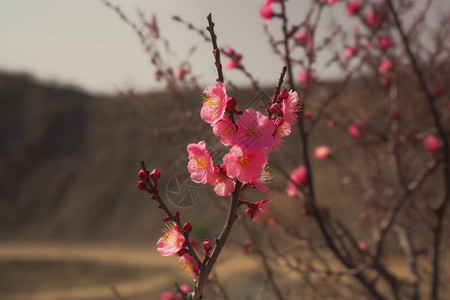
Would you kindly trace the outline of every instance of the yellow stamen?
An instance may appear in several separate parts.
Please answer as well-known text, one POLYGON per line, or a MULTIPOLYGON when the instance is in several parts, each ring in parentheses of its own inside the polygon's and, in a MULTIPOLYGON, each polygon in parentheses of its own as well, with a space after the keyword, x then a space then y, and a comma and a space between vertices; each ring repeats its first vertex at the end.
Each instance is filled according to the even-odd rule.
POLYGON ((199 157, 199 158, 194 159, 195 163, 195 168, 202 169, 206 168, 208 166, 208 162, 203 157, 199 157))
POLYGON ((241 158, 240 157, 239 163, 241 166, 242 167, 247 167, 249 166, 251 161, 250 157, 246 156, 241 158))

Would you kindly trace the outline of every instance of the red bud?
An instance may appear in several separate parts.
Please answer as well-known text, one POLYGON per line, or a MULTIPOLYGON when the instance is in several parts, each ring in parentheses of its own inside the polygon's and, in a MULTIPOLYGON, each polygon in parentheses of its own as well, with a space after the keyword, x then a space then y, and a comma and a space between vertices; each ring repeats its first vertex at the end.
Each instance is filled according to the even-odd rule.
POLYGON ((149 176, 147 171, 141 169, 138 174, 139 179, 143 181, 147 180, 149 176))
POLYGON ((206 252, 209 252, 212 248, 210 241, 208 239, 205 239, 204 243, 203 241, 203 247, 206 252))
POLYGON ((146 183, 142 181, 138 181, 137 183, 137 187, 141 190, 145 190, 147 189, 147 185, 146 183))

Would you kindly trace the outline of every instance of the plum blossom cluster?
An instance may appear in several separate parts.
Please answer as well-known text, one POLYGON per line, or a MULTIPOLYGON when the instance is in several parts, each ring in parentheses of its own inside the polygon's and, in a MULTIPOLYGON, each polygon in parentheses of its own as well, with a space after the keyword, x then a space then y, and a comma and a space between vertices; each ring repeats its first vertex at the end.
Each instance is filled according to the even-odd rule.
POLYGON ((297 120, 301 107, 297 93, 283 89, 270 100, 266 115, 252 108, 241 111, 236 110, 237 102, 235 98, 228 96, 225 85, 219 80, 216 85, 207 86, 203 94, 203 104, 200 115, 203 120, 211 125, 213 133, 218 137, 223 145, 231 147, 229 151, 222 159, 223 164, 214 164, 212 155, 206 148, 205 141, 188 144, 187 149, 189 161, 187 165, 193 182, 212 185, 219 196, 228 196, 235 190, 235 178, 246 186, 251 186, 262 191, 268 191, 267 184, 271 176, 267 168, 268 160, 268 155, 273 149, 277 149, 283 142, 283 138, 290 134, 293 122, 297 120))

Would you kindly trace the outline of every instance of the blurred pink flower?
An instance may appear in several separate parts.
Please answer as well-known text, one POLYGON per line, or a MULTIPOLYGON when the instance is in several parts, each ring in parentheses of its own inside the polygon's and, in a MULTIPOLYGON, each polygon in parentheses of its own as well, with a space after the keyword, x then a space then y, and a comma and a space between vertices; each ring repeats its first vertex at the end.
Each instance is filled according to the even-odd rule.
POLYGON ((360 241, 357 243, 357 245, 360 250, 360 251, 364 252, 367 251, 367 246, 364 242, 360 241))
POLYGON ((346 46, 344 50, 346 58, 349 59, 356 55, 357 51, 357 47, 355 46, 346 46))
POLYGON ((334 4, 338 2, 340 2, 343 0, 324 0, 324 3, 330 5, 334 4))
POLYGON ((301 31, 296 35, 295 40, 298 44, 302 45, 306 45, 308 36, 307 32, 304 30, 301 31))
POLYGON ((332 121, 331 119, 327 121, 327 126, 330 130, 331 129, 335 127, 335 123, 333 119, 332 121))
POLYGON ((184 255, 180 256, 180 262, 182 263, 182 267, 184 271, 185 271, 189 274, 195 278, 199 277, 198 276, 199 270, 199 265, 197 262, 190 254, 186 253, 184 255))
POLYGON ((157 243, 157 249, 161 254, 163 256, 169 256, 176 255, 183 247, 185 240, 185 238, 176 224, 171 227, 167 226, 167 227, 164 231, 164 236, 159 239, 157 243))
POLYGON ((331 149, 327 146, 326 146, 322 145, 324 146, 319 146, 315 148, 314 152, 314 156, 319 160, 325 161, 324 160, 328 159, 331 154, 331 149))
POLYGON ((266 152, 262 150, 245 150, 240 148, 240 147, 236 145, 231 148, 229 153, 224 156, 223 161, 226 166, 227 175, 232 178, 238 177, 236 178, 242 182, 249 182, 254 179, 254 180, 258 180, 261 176, 262 172, 264 168, 267 163, 268 159, 266 152))
POLYGON ((382 15, 375 11, 371 11, 367 17, 366 23, 370 26, 374 26, 375 27, 379 26, 382 20, 382 15))
POLYGON ((393 40, 389 37, 381 37, 379 41, 380 48, 384 51, 390 47, 394 45, 394 44, 393 40))
POLYGON ((270 152, 274 143, 274 139, 275 125, 273 121, 252 108, 250 108, 245 110, 241 116, 237 120, 237 125, 238 129, 236 133, 236 145, 240 146, 243 149, 263 149, 270 152))
POLYGON ((425 147, 428 151, 432 153, 436 153, 440 148, 441 147, 439 139, 436 136, 432 135, 428 135, 423 141, 425 147))
POLYGON ((272 7, 268 4, 264 4, 261 7, 259 12, 261 17, 267 22, 269 22, 273 16, 273 11, 272 7))
POLYGON ((235 53, 233 49, 233 53, 232 58, 229 59, 226 65, 226 70, 230 70, 237 67, 239 63, 242 58, 242 55, 238 53, 235 53))
POLYGON ((298 81, 304 85, 309 85, 315 82, 315 77, 313 72, 312 71, 302 70, 299 73, 298 77, 298 81))
POLYGON ((177 72, 176 74, 176 78, 182 80, 183 80, 185 76, 187 73, 187 72, 184 68, 180 67, 177 72))
POLYGON ((272 202, 273 201, 267 200, 262 200, 255 203, 251 203, 251 204, 247 209, 245 213, 250 216, 253 222, 258 222, 262 220, 267 217, 269 213, 269 209, 268 204, 272 202))
POLYGON ((380 64, 378 70, 380 74, 384 74, 391 70, 393 66, 392 62, 388 59, 384 59, 380 64))
POLYGON ((202 95, 203 101, 202 100, 203 105, 200 112, 202 120, 208 123, 213 124, 222 118, 225 112, 226 108, 227 102, 229 98, 227 94, 225 85, 218 80, 217 85, 211 85, 206 87, 202 95))
POLYGON ((357 125, 353 124, 349 124, 347 128, 347 130, 350 136, 354 138, 359 138, 361 137, 361 133, 360 129, 357 125))
MULTIPOLYGON (((290 175, 290 179, 296 183, 300 188, 304 187, 307 184, 308 180, 308 175, 306 167, 302 165, 301 165, 294 169, 290 175)), ((297 186, 293 183, 290 181, 287 182, 286 192, 288 196, 294 196, 297 194, 298 190, 297 186)))
POLYGON ((361 7, 360 3, 357 1, 350 1, 348 4, 347 8, 347 12, 348 16, 352 16, 360 11, 361 7))
POLYGON ((159 300, 182 300, 182 297, 179 292, 174 292, 166 291, 162 293, 161 292, 159 300))
POLYGON ((433 92, 432 90, 434 96, 439 96, 442 92, 442 87, 438 87, 440 86, 433 88, 433 92))
POLYGON ((214 171, 214 165, 211 154, 206 150, 206 144, 203 140, 197 144, 192 143, 187 146, 188 157, 189 159, 188 165, 188 169, 191 174, 191 179, 193 182, 206 184, 209 181, 214 171))

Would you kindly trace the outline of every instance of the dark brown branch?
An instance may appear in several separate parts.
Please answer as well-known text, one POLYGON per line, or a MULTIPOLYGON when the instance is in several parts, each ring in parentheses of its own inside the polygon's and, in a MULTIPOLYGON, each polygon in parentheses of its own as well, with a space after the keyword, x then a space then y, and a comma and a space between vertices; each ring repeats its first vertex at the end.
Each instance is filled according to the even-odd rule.
POLYGON ((277 101, 278 96, 280 92, 282 84, 283 83, 285 74, 286 74, 287 68, 288 67, 284 66, 280 75, 278 84, 275 90, 273 99, 272 103, 276 103, 277 101))
POLYGON ((197 300, 201 299, 203 292, 204 286, 224 246, 230 233, 237 216, 236 215, 236 211, 239 205, 239 196, 242 183, 238 181, 236 182, 235 191, 232 193, 230 206, 228 211, 228 215, 224 226, 220 235, 215 242, 215 247, 209 259, 200 269, 199 277, 193 293, 190 295, 191 299, 197 300))
POLYGON ((215 25, 212 20, 212 17, 211 12, 207 17, 209 26, 208 24, 207 30, 210 32, 211 40, 213 48, 213 52, 215 60, 215 64, 218 74, 218 76, 217 81, 224 82, 224 80, 222 66, 220 59, 220 50, 217 44, 217 37, 214 31, 214 25, 215 25))
POLYGON ((439 277, 440 255, 439 248, 443 227, 445 212, 450 202, 450 159, 449 155, 450 149, 448 138, 444 128, 441 122, 439 114, 432 95, 425 81, 422 73, 418 66, 416 59, 412 51, 407 37, 398 17, 398 15, 393 5, 392 0, 385 0, 393 17, 396 26, 414 71, 419 81, 421 87, 425 94, 431 110, 435 125, 438 131, 439 135, 443 142, 444 177, 445 179, 445 190, 442 202, 435 211, 435 213, 437 220, 437 224, 434 229, 433 253, 432 272, 432 280, 431 299, 436 300, 438 299, 439 285, 439 277))

